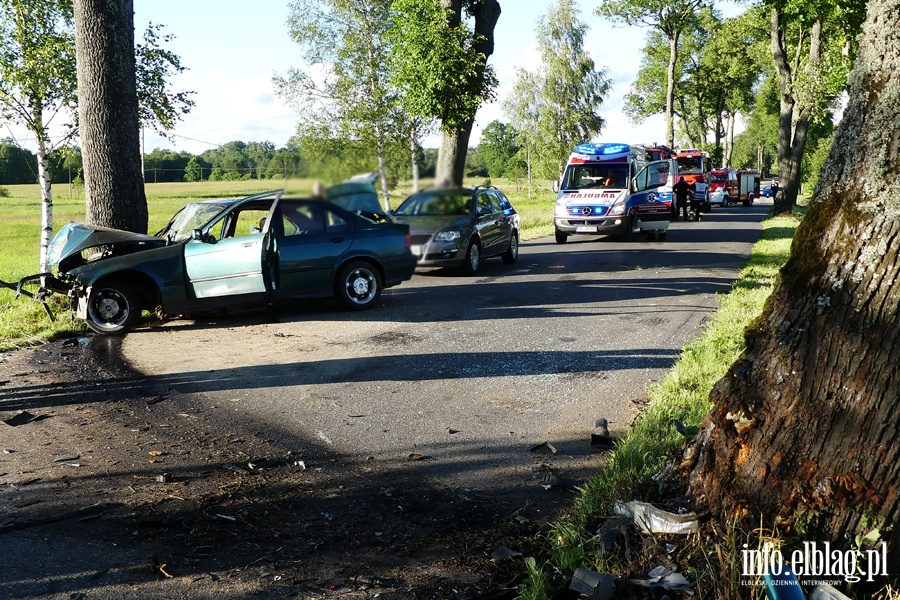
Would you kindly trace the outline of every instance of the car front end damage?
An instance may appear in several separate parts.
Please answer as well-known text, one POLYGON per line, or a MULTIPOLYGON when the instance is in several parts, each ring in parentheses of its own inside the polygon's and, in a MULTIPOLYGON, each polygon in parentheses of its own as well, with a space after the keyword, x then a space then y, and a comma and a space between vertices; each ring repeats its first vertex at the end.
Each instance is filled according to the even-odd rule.
POLYGON ((29 297, 41 303, 50 318, 54 318, 46 300, 55 293, 70 298, 70 307, 77 318, 86 319, 88 315, 87 301, 91 293, 91 285, 103 270, 94 267, 99 263, 114 258, 164 246, 168 241, 156 237, 113 229, 89 226, 78 222, 70 222, 61 228, 49 244, 47 254, 49 271, 24 277, 16 283, 0 281, 0 285, 14 291, 19 296, 29 297), (39 286, 36 292, 29 290, 35 283, 39 286))

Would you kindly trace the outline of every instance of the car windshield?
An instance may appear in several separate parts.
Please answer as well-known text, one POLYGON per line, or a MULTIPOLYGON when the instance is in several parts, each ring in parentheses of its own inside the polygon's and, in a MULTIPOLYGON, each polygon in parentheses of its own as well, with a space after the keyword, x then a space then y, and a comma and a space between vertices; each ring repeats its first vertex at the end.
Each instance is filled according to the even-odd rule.
POLYGON ((422 194, 409 197, 397 209, 394 214, 398 215, 445 216, 460 216, 470 214, 472 207, 472 198, 470 194, 422 194))
POLYGON ((677 162, 680 173, 703 173, 705 170, 704 157, 678 157, 677 162))
POLYGON ((584 189, 588 188, 617 189, 624 189, 627 185, 627 178, 628 168, 626 164, 606 165, 583 164, 570 166, 566 173, 564 184, 564 189, 584 189))
POLYGON ((164 237, 170 242, 176 243, 189 239, 193 230, 201 228, 208 223, 225 209, 227 205, 216 202, 201 202, 189 204, 176 214, 167 226, 155 235, 158 237, 164 237))
POLYGON ((710 175, 710 181, 716 183, 726 182, 727 177, 725 173, 714 173, 710 175))

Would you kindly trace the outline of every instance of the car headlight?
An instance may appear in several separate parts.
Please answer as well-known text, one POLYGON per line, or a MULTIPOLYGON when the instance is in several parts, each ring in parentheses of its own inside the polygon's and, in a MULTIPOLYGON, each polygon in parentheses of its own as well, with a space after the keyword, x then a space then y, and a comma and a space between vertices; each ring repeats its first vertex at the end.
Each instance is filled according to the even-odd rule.
POLYGON ((460 238, 460 232, 456 231, 443 231, 437 233, 434 237, 434 241, 452 241, 460 238))
POLYGON ((608 214, 611 216, 623 215, 626 211, 626 207, 625 202, 619 201, 614 204, 610 209, 608 214))

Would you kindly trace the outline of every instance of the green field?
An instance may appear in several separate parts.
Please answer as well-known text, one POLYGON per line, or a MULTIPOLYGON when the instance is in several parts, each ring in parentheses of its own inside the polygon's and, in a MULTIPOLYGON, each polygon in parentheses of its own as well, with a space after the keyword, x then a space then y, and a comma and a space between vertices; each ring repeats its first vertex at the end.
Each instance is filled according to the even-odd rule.
MULTIPOLYGON (((2 245, 0 256, 0 280, 10 283, 18 282, 22 277, 39 273, 39 259, 41 208, 39 187, 35 184, 2 186, 9 192, 9 197, 0 197, 0 238, 2 245)), ((189 202, 222 197, 237 197, 283 187, 288 194, 305 195, 311 192, 313 180, 248 180, 242 181, 190 183, 160 183, 145 185, 149 212, 149 233, 156 232, 164 226, 175 212, 189 202)), ((38 303, 26 298, 15 298, 14 292, 0 287, 0 351, 40 342, 61 334, 83 330, 83 324, 71 321, 63 298, 54 298, 53 311, 58 320, 51 322, 38 303)), ((524 188, 510 182, 500 180, 493 183, 507 194, 522 217, 522 239, 526 240, 549 235, 553 232, 552 217, 554 198, 547 181, 534 186, 530 199, 524 188)), ((54 232, 69 221, 84 221, 85 201, 82 188, 58 184, 53 189, 53 214, 54 232)), ((391 203, 395 208, 410 192, 412 187, 408 183, 391 192, 391 203)), ((465 183, 473 186, 483 182, 472 180, 465 183)), ((427 187, 433 182, 425 181, 422 187, 427 187)))

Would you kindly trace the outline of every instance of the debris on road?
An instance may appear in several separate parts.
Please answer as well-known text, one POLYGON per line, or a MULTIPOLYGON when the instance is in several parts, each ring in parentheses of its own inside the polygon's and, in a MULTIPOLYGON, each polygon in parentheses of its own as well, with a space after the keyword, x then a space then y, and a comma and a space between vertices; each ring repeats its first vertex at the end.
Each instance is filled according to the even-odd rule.
POLYGON ((27 411, 23 410, 11 418, 4 420, 4 423, 14 427, 32 422, 49 418, 49 415, 35 415, 27 411))
POLYGON ((602 573, 579 567, 575 571, 570 582, 569 589, 577 593, 589 596, 594 600, 609 600, 613 598, 615 587, 615 576, 602 573))
POLYGON ((698 531, 699 523, 696 513, 676 514, 659 509, 648 503, 637 501, 631 501, 627 503, 616 502, 614 509, 616 514, 623 517, 633 518, 634 524, 645 533, 661 533, 684 534, 694 533, 698 531))
POLYGON ((615 438, 610 435, 608 427, 608 421, 604 418, 598 418, 595 423, 595 429, 591 436, 591 441, 589 445, 603 449, 611 449, 615 442, 615 438))
POLYGON ((629 579, 630 583, 643 587, 650 588, 662 588, 671 591, 683 591, 692 595, 692 584, 681 574, 670 570, 662 566, 658 566, 649 572, 647 579, 629 579))
POLYGON ((555 446, 549 442, 544 442, 531 447, 530 451, 534 453, 557 454, 557 450, 555 446))

